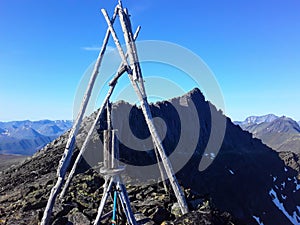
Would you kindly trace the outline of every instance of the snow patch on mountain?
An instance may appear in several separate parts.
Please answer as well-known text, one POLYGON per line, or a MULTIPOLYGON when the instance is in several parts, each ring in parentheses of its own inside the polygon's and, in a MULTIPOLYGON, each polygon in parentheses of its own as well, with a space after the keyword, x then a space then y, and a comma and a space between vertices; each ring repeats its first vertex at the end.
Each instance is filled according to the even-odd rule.
POLYGON ((253 217, 259 225, 264 225, 264 224, 259 217, 253 215, 253 217))
POLYGON ((277 194, 274 189, 271 189, 269 192, 269 194, 272 198, 272 200, 275 206, 289 219, 292 224, 300 224, 300 213, 298 205, 297 208, 293 213, 293 215, 290 215, 286 210, 282 202, 280 202, 277 196, 277 194))

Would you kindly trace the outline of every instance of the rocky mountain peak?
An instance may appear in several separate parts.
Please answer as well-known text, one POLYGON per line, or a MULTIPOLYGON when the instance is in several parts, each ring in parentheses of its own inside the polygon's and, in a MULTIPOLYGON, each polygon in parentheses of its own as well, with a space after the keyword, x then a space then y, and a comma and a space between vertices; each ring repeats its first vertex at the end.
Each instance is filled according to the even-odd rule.
MULTIPOLYGON (((152 224, 192 224, 184 221, 198 221, 205 218, 208 224, 219 224, 256 225, 258 220, 265 225, 282 224, 294 224, 299 221, 300 215, 298 204, 300 200, 300 188, 297 171, 283 163, 278 153, 265 145, 259 139, 253 139, 251 134, 236 126, 210 103, 206 101, 197 89, 184 96, 175 98, 154 104, 150 107, 159 133, 176 173, 178 180, 183 187, 192 213, 176 219, 174 195, 170 194, 163 194, 160 187, 142 182, 130 184, 131 178, 126 178, 129 196, 135 213, 150 220, 152 224), (210 135, 222 135, 214 131, 214 125, 221 130, 221 121, 227 123, 219 151, 214 151, 209 146, 216 140, 217 136, 212 139, 210 135), (203 160, 209 162, 205 170, 200 170, 199 166, 203 160), (207 217, 202 214, 203 210, 207 212, 207 217)), ((0 220, 4 220, 9 224, 31 223, 36 225, 45 206, 47 198, 55 180, 55 171, 67 140, 67 133, 52 142, 24 163, 3 172, 0 181, 0 220)), ((98 128, 90 142, 88 150, 65 199, 56 206, 53 216, 53 224, 81 224, 74 218, 80 218, 86 224, 92 223, 103 192, 101 188, 104 179, 97 172, 98 163, 102 160, 100 143, 102 139, 101 130, 105 129, 105 113, 98 122, 98 128)), ((157 163, 147 128, 141 110, 137 107, 124 102, 113 104, 112 116, 114 128, 118 129, 120 146, 120 156, 122 163, 127 165, 127 176, 135 176, 144 175, 143 169, 157 163)), ((84 120, 76 143, 78 147, 74 153, 73 160, 82 144, 89 125, 95 117, 95 113, 84 120)))

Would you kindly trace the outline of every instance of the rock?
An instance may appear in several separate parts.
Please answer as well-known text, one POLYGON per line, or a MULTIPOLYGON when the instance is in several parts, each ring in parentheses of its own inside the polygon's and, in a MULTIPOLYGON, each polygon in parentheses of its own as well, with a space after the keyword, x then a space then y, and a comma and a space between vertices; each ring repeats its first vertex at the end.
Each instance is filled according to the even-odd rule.
POLYGON ((146 217, 146 216, 141 213, 138 213, 134 214, 134 216, 138 225, 155 225, 155 224, 151 219, 146 217))
POLYGON ((82 213, 79 211, 80 210, 76 208, 71 211, 69 217, 68 215, 68 220, 74 224, 75 225, 86 225, 90 224, 90 220, 82 213))
POLYGON ((163 221, 170 220, 170 212, 168 212, 165 208, 159 207, 155 210, 155 212, 149 217, 157 224, 161 224, 163 221))
POLYGON ((56 219, 52 224, 53 225, 71 225, 69 221, 68 222, 68 218, 64 217, 60 217, 56 219))
POLYGON ((181 211, 179 204, 177 202, 173 204, 171 208, 171 213, 177 218, 179 218, 181 215, 182 214, 181 211))
POLYGON ((144 199, 143 198, 141 193, 137 193, 139 194, 136 194, 135 198, 136 196, 136 199, 140 200, 144 199))
POLYGON ((83 212, 87 217, 91 220, 95 218, 96 218, 97 214, 97 209, 96 208, 94 209, 84 209, 83 212))
POLYGON ((194 210, 199 208, 203 203, 203 199, 196 199, 194 200, 188 202, 188 203, 190 207, 190 208, 194 210))
POLYGON ((154 188, 150 186, 150 187, 147 188, 143 193, 144 196, 146 197, 155 190, 154 189, 154 188))
POLYGON ((47 202, 47 200, 41 200, 43 201, 39 201, 35 203, 32 203, 28 202, 24 205, 23 210, 24 211, 35 210, 40 209, 46 206, 47 202))

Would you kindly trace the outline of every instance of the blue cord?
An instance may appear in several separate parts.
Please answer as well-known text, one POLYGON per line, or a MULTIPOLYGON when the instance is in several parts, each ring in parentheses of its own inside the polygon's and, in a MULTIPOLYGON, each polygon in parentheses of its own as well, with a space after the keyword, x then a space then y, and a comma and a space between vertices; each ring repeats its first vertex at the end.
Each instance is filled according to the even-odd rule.
POLYGON ((114 194, 114 198, 113 209, 112 224, 113 225, 117 224, 116 223, 116 218, 117 204, 117 192, 115 189, 114 194))

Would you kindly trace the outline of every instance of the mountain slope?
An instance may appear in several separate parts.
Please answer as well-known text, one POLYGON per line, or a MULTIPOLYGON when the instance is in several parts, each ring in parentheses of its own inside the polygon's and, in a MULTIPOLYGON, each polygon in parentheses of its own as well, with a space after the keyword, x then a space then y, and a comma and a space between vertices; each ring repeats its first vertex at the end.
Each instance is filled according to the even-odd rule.
POLYGON ((12 154, 31 155, 56 138, 62 134, 71 127, 71 121, 51 121, 49 120, 33 121, 26 120, 24 121, 0 122, 0 154, 12 154))
POLYGON ((283 117, 278 118, 271 121, 267 121, 259 123, 250 123, 248 124, 244 122, 238 123, 243 129, 252 133, 255 137, 260 139, 266 144, 270 147, 277 151, 281 152, 285 152, 290 151, 299 154, 300 152, 300 128, 299 124, 295 121, 289 118, 283 116, 283 117))
MULTIPOLYGON (((265 145, 258 139, 253 139, 252 135, 235 125, 211 104, 205 100, 201 92, 197 89, 181 97, 151 105, 151 110, 155 118, 158 131, 163 138, 163 143, 175 169, 180 182, 185 189, 211 200, 212 204, 223 211, 227 211, 236 218, 234 224, 258 225, 257 221, 261 221, 265 225, 282 224, 286 225, 299 223, 300 219, 299 203, 300 199, 300 186, 297 176, 297 171, 285 165, 277 153, 265 145), (221 123, 224 119, 227 124, 223 141, 219 153, 213 149, 206 149, 210 142, 210 136, 216 126, 217 130, 221 130, 221 123), (206 165, 211 164, 204 170, 199 170, 202 160, 207 161, 206 165), (182 145, 182 134, 186 138, 186 142, 182 145), (182 165, 183 160, 188 161, 182 165)), ((1 174, 0 185, 0 219, 5 220, 9 224, 34 224, 41 219, 41 215, 51 188, 55 180, 55 170, 66 143, 66 135, 63 135, 36 154, 29 160, 19 166, 6 171, 1 174)), ((102 194, 100 187, 103 183, 103 179, 99 175, 96 170, 89 170, 83 174, 84 169, 102 159, 101 148, 102 131, 105 127, 105 113, 99 122, 97 132, 95 131, 87 152, 75 178, 72 182, 69 192, 65 199, 56 206, 53 217, 57 224, 65 224, 73 218, 74 212, 86 220, 85 224, 89 224, 95 217, 97 208, 102 194)), ((149 165, 155 164, 155 157, 148 131, 140 108, 124 102, 119 102, 113 105, 112 117, 114 128, 118 130, 118 138, 120 142, 120 153, 121 161, 127 164, 127 174, 136 177, 146 175, 141 172, 149 165), (133 148, 142 146, 145 151, 140 152, 133 148)), ((150 206, 149 210, 143 210, 140 203, 136 202, 137 194, 145 189, 131 189, 128 185, 129 193, 133 200, 134 211, 149 216, 162 215, 162 211, 170 206, 168 202, 161 209, 159 197, 154 194, 158 190, 151 186, 153 194, 143 195, 138 198, 145 199, 142 205, 150 206)), ((79 148, 95 115, 95 113, 85 120, 76 142, 79 148)), ((165 210, 163 218, 173 219, 165 210)), ((168 201, 168 195, 164 195, 163 201, 168 201)), ((210 223, 212 224, 231 224, 229 223, 210 223)))
POLYGON ((261 139, 263 143, 264 143, 273 149, 279 152, 280 157, 284 160, 285 164, 296 170, 300 175, 300 127, 298 123, 291 119, 283 116, 281 117, 277 117, 271 114, 267 115, 256 118, 272 118, 273 119, 259 120, 251 120, 252 122, 246 122, 250 120, 248 119, 249 118, 255 118, 257 117, 249 117, 244 121, 242 122, 234 122, 237 124, 244 130, 248 131, 253 134, 254 137, 261 139))

